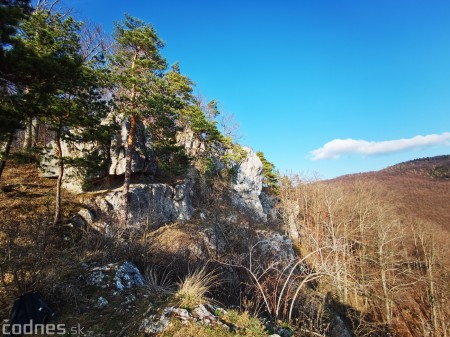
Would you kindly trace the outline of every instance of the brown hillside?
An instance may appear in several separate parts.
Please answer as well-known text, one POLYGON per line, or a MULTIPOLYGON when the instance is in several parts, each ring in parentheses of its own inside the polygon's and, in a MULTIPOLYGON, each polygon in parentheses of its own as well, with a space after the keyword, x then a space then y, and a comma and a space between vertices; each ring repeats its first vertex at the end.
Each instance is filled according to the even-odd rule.
POLYGON ((400 201, 399 209, 402 214, 437 224, 447 231, 450 231, 450 155, 427 158, 422 158, 398 164, 379 171, 342 176, 328 182, 333 182, 337 181, 342 182, 361 180, 375 181, 376 183, 381 184, 397 196, 400 201))

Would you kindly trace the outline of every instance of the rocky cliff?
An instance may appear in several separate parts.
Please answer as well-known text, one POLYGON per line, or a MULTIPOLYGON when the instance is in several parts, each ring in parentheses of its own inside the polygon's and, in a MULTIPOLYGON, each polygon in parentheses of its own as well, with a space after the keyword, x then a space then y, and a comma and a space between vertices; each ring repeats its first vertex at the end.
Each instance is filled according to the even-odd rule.
MULTIPOLYGON (((214 215, 210 208, 211 204, 227 204, 230 215, 250 217, 255 223, 263 223, 276 218, 276 200, 263 193, 263 164, 256 154, 251 148, 243 148, 244 156, 231 167, 232 175, 224 178, 225 186, 219 195, 215 194, 216 199, 206 202, 195 202, 196 200, 212 198, 212 195, 197 195, 207 193, 204 188, 205 180, 193 165, 182 180, 175 183, 154 182, 150 178, 144 183, 131 184, 130 189, 127 227, 142 228, 149 225, 156 228, 164 224, 176 222, 187 223, 196 214, 213 219, 214 215)), ((72 193, 79 193, 87 208, 81 211, 78 220, 105 230, 116 223, 124 204, 121 187, 99 191, 95 193, 84 193, 84 183, 91 178, 77 168, 66 166, 63 186, 72 193)), ((151 134, 146 126, 140 121, 136 134, 136 149, 133 154, 132 172, 151 176, 155 171, 151 134)), ((108 154, 109 158, 106 169, 95 174, 99 177, 124 175, 125 159, 125 143, 129 125, 123 120, 120 130, 113 136, 108 154)), ((41 176, 53 178, 58 174, 55 145, 53 141, 48 145, 41 163, 41 176)), ((205 144, 196 138, 191 131, 185 131, 177 137, 178 141, 194 159, 205 151, 205 144)), ((62 143, 63 157, 77 159, 100 149, 88 143, 62 143)), ((216 172, 220 172, 225 166, 218 156, 213 158, 216 172)), ((219 149, 218 153, 225 153, 225 149, 219 149)))
MULTIPOLYGON (((128 212, 128 227, 141 228, 149 225, 156 228, 164 224, 178 222, 187 224, 196 213, 205 219, 217 219, 217 215, 211 210, 210 203, 194 202, 204 196, 195 195, 195 191, 201 194, 201 178, 197 174, 191 177, 187 177, 180 183, 173 186, 162 183, 140 183, 131 185, 130 190, 128 212)), ((262 180, 261 176, 262 168, 261 162, 252 149, 247 149, 247 157, 237 166, 235 178, 230 182, 229 187, 221 194, 219 199, 213 201, 217 203, 228 204, 228 217, 231 222, 241 216, 246 216, 258 223, 265 223, 270 219, 274 220, 276 201, 262 192, 262 180)), ((90 216, 86 216, 86 210, 82 211, 81 216, 86 223, 105 230, 116 223, 123 205, 122 187, 114 189, 93 193, 82 194, 82 198, 89 209, 90 216)))

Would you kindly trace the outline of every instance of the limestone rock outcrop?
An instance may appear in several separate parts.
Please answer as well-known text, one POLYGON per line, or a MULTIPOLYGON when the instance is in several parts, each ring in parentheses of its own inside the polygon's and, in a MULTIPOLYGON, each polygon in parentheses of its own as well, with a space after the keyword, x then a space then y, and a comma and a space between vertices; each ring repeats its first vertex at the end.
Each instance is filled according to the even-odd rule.
MULTIPOLYGON (((163 224, 177 221, 182 223, 189 221, 193 213, 192 200, 192 185, 190 180, 185 179, 184 182, 173 187, 167 184, 158 183, 152 184, 134 184, 130 185, 129 204, 127 219, 127 227, 144 228, 147 224, 154 227, 158 227, 163 224)), ((122 187, 114 190, 103 193, 87 201, 91 206, 99 211, 98 218, 103 219, 117 219, 123 206, 123 201, 122 187)), ((98 224, 94 223, 90 224, 99 229, 107 230, 107 228, 101 228, 106 224, 102 223, 98 224)))
MULTIPOLYGON (((137 122, 134 143, 135 141, 135 150, 132 157, 132 163, 131 168, 132 172, 148 173, 151 174, 155 172, 156 168, 152 143, 152 138, 150 130, 145 125, 142 121, 138 120, 137 122)), ((123 119, 120 123, 121 127, 120 132, 114 135, 111 144, 110 154, 111 162, 109 169, 109 175, 123 175, 125 172, 125 151, 127 142, 127 138, 130 126, 127 120, 123 119)))
POLYGON ((246 157, 236 166, 236 174, 232 185, 233 195, 232 200, 234 205, 239 209, 245 212, 249 212, 253 215, 255 219, 263 222, 267 221, 267 215, 264 211, 260 198, 262 190, 262 182, 263 178, 262 174, 263 170, 263 165, 260 159, 252 149, 245 147, 244 149, 247 153, 246 157))
MULTIPOLYGON (((66 164, 64 176, 63 187, 73 193, 82 193, 86 182, 94 178, 102 178, 108 175, 123 175, 125 172, 125 151, 127 143, 127 137, 130 126, 128 120, 122 119, 119 123, 121 128, 112 138, 109 153, 105 153, 101 147, 92 142, 74 142, 68 143, 64 141, 61 142, 62 150, 62 156, 66 158, 77 159, 86 159, 89 155, 97 160, 101 160, 106 161, 106 169, 100 169, 89 176, 82 170, 66 164)), ((136 126, 135 143, 135 148, 132 156, 131 171, 134 173, 145 173, 151 175, 155 173, 156 169, 151 133, 149 129, 142 121, 138 121, 136 126)), ((53 140, 46 147, 41 157, 40 168, 41 176, 48 178, 56 178, 58 175, 58 166, 56 144, 53 140)), ((104 123, 110 123, 109 119, 105 119, 104 123)))
MULTIPOLYGON (((47 178, 57 178, 59 173, 57 154, 57 146, 55 141, 51 141, 44 150, 41 159, 39 167, 40 173, 41 176, 47 178)), ((83 186, 89 177, 83 172, 72 166, 66 164, 64 170, 63 188, 73 193, 81 193, 83 190, 83 186)), ((94 144, 85 142, 81 143, 69 143, 62 141, 61 144, 62 156, 68 158, 75 160, 83 158, 88 154, 99 153, 100 149, 95 146, 94 144)), ((95 177, 102 174, 101 172, 97 172, 92 175, 95 177)))
MULTIPOLYGON (((148 224, 154 227, 159 227, 164 224, 175 222, 188 222, 194 214, 193 199, 203 199, 202 195, 193 195, 193 190, 200 194, 202 189, 198 187, 203 181, 194 167, 195 174, 187 174, 183 183, 173 186, 162 183, 140 183, 131 185, 129 202, 128 227, 139 227, 148 224)), ((243 148, 247 155, 238 163, 234 163, 231 169, 234 173, 231 179, 231 185, 227 190, 226 197, 216 202, 227 202, 233 209, 229 215, 242 213, 257 222, 265 222, 273 220, 276 216, 274 212, 276 201, 262 192, 263 186, 263 163, 251 148, 243 148)), ((108 154, 96 144, 83 142, 74 144, 62 143, 62 155, 67 158, 84 158, 88 155, 101 157, 104 162, 101 171, 90 170, 89 173, 66 164, 63 187, 73 193, 82 193, 89 180, 111 176, 123 175, 125 171, 125 152, 130 123, 124 119, 120 120, 116 123, 112 119, 118 117, 111 117, 104 122, 118 124, 122 127, 113 137, 108 154)), ((95 195, 82 196, 88 208, 96 213, 96 219, 103 219, 102 223, 80 214, 81 218, 87 223, 103 229, 112 224, 117 220, 123 205, 122 187, 95 195)), ((150 129, 144 122, 138 120, 135 139, 135 149, 132 160, 132 172, 145 174, 151 177, 156 171, 156 166, 150 129)), ((56 157, 56 146, 53 141, 47 148, 41 162, 41 176, 55 178, 58 174, 58 167, 56 157)), ((187 153, 193 157, 201 155, 205 150, 205 144, 197 139, 192 132, 187 131, 179 133, 177 142, 185 147, 187 153)), ((226 165, 221 162, 224 149, 219 149, 216 156, 212 157, 216 167, 216 172, 220 172, 226 165)), ((199 213, 209 213, 208 206, 197 203, 196 207, 199 213)), ((229 179, 229 176, 221 179, 229 179)))
POLYGON ((296 256, 291 239, 285 235, 282 235, 278 233, 267 230, 257 230, 256 232, 259 240, 257 248, 258 254, 263 260, 270 261, 278 261, 283 264, 287 265, 294 260, 296 256))
POLYGON ((185 148, 187 154, 191 156, 196 156, 204 152, 206 147, 205 146, 204 142, 200 141, 195 135, 193 131, 192 131, 188 129, 181 132, 180 131, 177 135, 177 143, 181 145, 185 148))

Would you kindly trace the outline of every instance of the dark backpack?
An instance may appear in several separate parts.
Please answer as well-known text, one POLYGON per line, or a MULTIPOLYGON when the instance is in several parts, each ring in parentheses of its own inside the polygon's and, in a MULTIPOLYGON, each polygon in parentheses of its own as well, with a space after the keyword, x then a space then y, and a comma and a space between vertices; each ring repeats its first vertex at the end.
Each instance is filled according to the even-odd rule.
MULTIPOLYGON (((35 291, 31 291, 20 296, 15 299, 13 306, 11 310, 9 323, 10 327, 15 324, 23 326, 23 325, 28 324, 32 321, 33 325, 36 324, 45 324, 50 317, 54 315, 54 313, 45 302, 41 294, 35 291)), ((8 334, 4 336, 12 336, 12 334, 8 334)))

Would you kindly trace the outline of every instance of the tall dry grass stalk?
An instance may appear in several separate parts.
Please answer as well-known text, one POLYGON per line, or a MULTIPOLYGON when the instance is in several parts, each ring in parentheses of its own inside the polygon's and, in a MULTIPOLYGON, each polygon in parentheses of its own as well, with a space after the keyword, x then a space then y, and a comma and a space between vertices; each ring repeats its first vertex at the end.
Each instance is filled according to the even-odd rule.
POLYGON ((174 285, 172 282, 171 277, 172 273, 170 271, 153 266, 146 267, 145 275, 146 285, 149 290, 156 293, 161 294, 168 294, 173 293, 174 289, 174 285))

